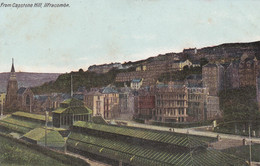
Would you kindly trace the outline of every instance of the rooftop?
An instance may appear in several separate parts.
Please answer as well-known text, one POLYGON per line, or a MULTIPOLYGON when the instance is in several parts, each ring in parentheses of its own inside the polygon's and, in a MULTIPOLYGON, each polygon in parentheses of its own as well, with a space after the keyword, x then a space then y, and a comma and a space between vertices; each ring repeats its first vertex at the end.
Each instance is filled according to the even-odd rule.
POLYGON ((24 87, 22 87, 18 89, 17 93, 19 94, 23 94, 25 92, 26 88, 24 87))
POLYGON ((142 81, 142 79, 134 79, 130 82, 134 83, 138 83, 142 81))
POLYGON ((62 106, 59 108, 52 112, 54 113, 61 114, 61 113, 72 114, 82 114, 80 115, 85 114, 91 114, 92 112, 93 111, 86 107, 85 107, 83 102, 74 98, 70 98, 72 99, 69 99, 65 101, 60 104, 62 106))
POLYGON ((104 94, 117 93, 118 93, 116 90, 109 86, 106 87, 102 89, 101 90, 100 92, 104 94))
MULTIPOLYGON (((30 113, 22 112, 14 112, 16 113, 11 114, 15 116, 22 117, 32 119, 38 120, 45 121, 45 115, 34 114, 30 113)), ((52 121, 52 117, 49 116, 49 120, 52 121)))
POLYGON ((41 127, 42 128, 36 128, 27 133, 23 136, 23 138, 27 138, 35 141, 44 143, 45 141, 45 133, 47 136, 47 145, 59 147, 63 147, 65 143, 65 141, 63 137, 62 137, 58 131, 54 130, 53 130, 49 128, 46 131, 45 128, 41 127))
POLYGON ((198 151, 194 152, 193 151, 183 152, 174 151, 172 152, 161 150, 151 147, 146 148, 140 145, 136 144, 127 143, 122 141, 111 140, 106 138, 102 138, 94 136, 77 133, 72 132, 68 140, 68 146, 84 151, 87 151, 94 154, 117 160, 121 160, 126 163, 133 165, 147 165, 151 166, 156 165, 163 165, 167 166, 176 165, 194 165, 199 166, 206 165, 204 166, 213 165, 226 165, 224 164, 233 165, 247 165, 246 162, 239 158, 211 149, 205 149, 199 152, 198 151))
POLYGON ((76 122, 75 122, 73 126, 85 128, 99 131, 108 133, 112 133, 126 136, 138 138, 146 140, 164 143, 172 144, 178 146, 190 148, 194 148, 194 147, 207 145, 208 142, 214 141, 217 139, 206 137, 198 136, 183 134, 166 132, 149 130, 133 128, 119 126, 109 125, 104 125, 86 122, 80 121, 76 122))

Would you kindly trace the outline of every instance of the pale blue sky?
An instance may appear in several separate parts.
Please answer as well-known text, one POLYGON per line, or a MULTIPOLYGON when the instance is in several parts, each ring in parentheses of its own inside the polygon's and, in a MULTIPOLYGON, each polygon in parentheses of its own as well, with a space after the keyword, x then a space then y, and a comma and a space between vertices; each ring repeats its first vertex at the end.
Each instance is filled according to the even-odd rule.
MULTIPOLYGON (((80 68, 87 69, 89 65, 116 62, 134 61, 161 54, 168 52, 180 52, 184 48, 195 47, 199 48, 207 46, 217 45, 228 42, 248 42, 260 40, 260 1, 256 0, 229 0, 228 2, 224 0, 178 0, 99 0, 62 0, 40 1, 38 0, 34 2, 70 3, 70 8, 25 8, 21 9, 9 8, 0 8, 0 72, 6 72, 10 70, 11 58, 15 58, 16 71, 39 72, 68 72, 77 70, 80 68)), ((4 3, 24 3, 29 2, 33 4, 34 0, 5 0, 4 3)))

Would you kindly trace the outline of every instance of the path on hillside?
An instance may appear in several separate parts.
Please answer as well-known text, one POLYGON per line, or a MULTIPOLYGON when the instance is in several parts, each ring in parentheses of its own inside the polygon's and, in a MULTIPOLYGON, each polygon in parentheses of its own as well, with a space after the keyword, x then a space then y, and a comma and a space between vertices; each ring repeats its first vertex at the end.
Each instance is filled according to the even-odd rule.
POLYGON ((92 160, 90 159, 85 157, 78 154, 73 153, 69 152, 66 152, 65 154, 75 157, 79 158, 85 161, 91 165, 92 166, 111 166, 109 165, 98 161, 92 160))

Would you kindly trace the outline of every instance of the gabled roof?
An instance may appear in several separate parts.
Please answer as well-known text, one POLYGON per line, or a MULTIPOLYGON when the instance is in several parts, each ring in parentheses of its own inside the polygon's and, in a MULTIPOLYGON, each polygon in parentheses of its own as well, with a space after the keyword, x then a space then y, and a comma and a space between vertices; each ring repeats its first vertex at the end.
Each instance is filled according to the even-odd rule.
POLYGON ((119 93, 111 87, 109 86, 108 86, 102 89, 101 90, 100 92, 104 94, 117 93, 119 93))
POLYGON ((142 79, 134 79, 130 82, 134 83, 138 83, 142 81, 142 79))
POLYGON ((85 107, 83 102, 74 98, 70 98, 72 99, 69 99, 65 101, 60 104, 61 107, 57 109, 54 111, 53 112, 53 113, 62 114, 60 113, 71 114, 82 114, 80 115, 85 114, 91 114, 92 112, 93 111, 86 107, 85 107))
POLYGON ((18 89, 17 93, 21 95, 22 94, 24 93, 27 88, 23 87, 22 87, 18 89))
POLYGON ((69 107, 67 108, 59 108, 54 111, 53 112, 53 113, 62 114, 72 114, 76 115, 91 114, 92 112, 93 111, 86 107, 69 107))
POLYGON ((82 101, 84 100, 84 94, 73 94, 73 98, 75 98, 82 101))
POLYGON ((36 101, 41 101, 42 102, 46 101, 49 97, 48 95, 34 95, 34 99, 38 100, 36 101))
POLYGON ((96 96, 101 96, 102 94, 98 91, 91 91, 85 94, 91 96, 89 95, 93 96, 91 95, 96 96))
POLYGON ((65 100, 72 98, 71 97, 71 95, 69 94, 64 94, 66 93, 62 94, 61 95, 62 99, 65 100))
POLYGON ((24 135, 23 138, 31 139, 32 140, 37 141, 37 143, 45 143, 45 132, 47 135, 47 146, 62 147, 64 146, 65 142, 64 138, 62 137, 58 131, 47 128, 47 130, 44 129, 46 128, 38 128, 34 129, 24 135))
POLYGON ((108 124, 102 116, 93 116, 92 119, 93 122, 99 124, 103 124, 104 125, 108 124))

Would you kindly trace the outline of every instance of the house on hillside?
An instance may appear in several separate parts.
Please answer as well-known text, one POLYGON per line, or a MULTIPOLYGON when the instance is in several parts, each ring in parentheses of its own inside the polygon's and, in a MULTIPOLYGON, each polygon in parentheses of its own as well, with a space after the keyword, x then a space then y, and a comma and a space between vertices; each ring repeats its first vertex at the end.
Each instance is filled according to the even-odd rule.
POLYGON ((134 79, 132 80, 130 85, 131 89, 135 89, 136 90, 140 89, 140 88, 142 85, 143 79, 137 78, 139 79, 134 79))
POLYGON ((224 67, 222 65, 218 64, 215 64, 209 63, 205 65, 204 65, 202 69, 202 73, 203 87, 205 87, 209 88, 209 95, 213 96, 217 96, 219 92, 219 91, 223 89, 224 77, 224 67))
POLYGON ((174 71, 179 71, 183 70, 184 66, 186 66, 191 67, 192 65, 192 61, 191 63, 188 59, 186 60, 180 61, 182 60, 174 61, 174 62, 171 67, 174 71))
POLYGON ((103 100, 104 100, 103 104, 104 108, 104 112, 103 116, 105 119, 109 119, 119 117, 120 113, 119 106, 119 95, 118 91, 113 88, 114 87, 108 86, 104 88, 103 88, 99 91, 102 95, 103 100))
POLYGON ((93 90, 89 92, 84 95, 84 101, 85 105, 93 111, 92 114, 93 116, 100 115, 104 115, 104 100, 102 94, 97 90, 93 90))

